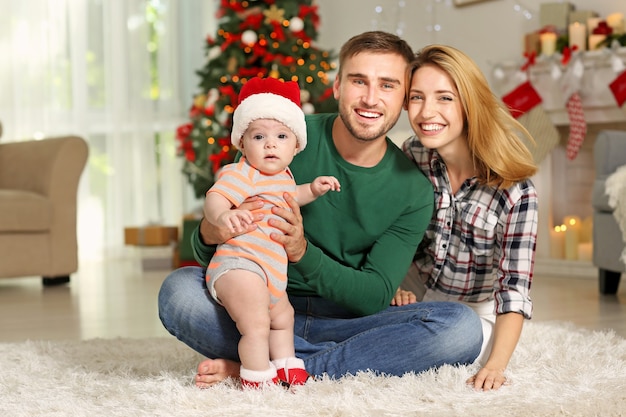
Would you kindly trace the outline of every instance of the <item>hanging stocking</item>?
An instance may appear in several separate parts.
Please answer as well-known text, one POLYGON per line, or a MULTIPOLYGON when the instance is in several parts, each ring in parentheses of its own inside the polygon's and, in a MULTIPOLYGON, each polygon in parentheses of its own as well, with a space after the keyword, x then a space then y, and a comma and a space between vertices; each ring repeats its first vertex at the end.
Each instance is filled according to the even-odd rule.
POLYGON ((609 85, 610 89, 614 96, 618 106, 626 113, 626 73, 625 66, 620 57, 615 54, 614 53, 611 59, 613 69, 615 73, 619 74, 609 85))
POLYGON ((512 91, 501 98, 510 110, 512 115, 527 129, 535 141, 535 144, 529 143, 524 139, 526 145, 530 151, 536 164, 540 164, 554 147, 558 145, 559 141, 559 133, 541 104, 542 100, 530 82, 526 81, 518 86, 512 91))
POLYGON ((580 93, 581 82, 584 70, 580 57, 576 56, 574 60, 568 68, 563 79, 563 88, 564 92, 563 97, 566 97, 566 107, 570 125, 568 141, 566 151, 566 155, 569 160, 575 159, 581 147, 586 135, 587 129, 580 93))
POLYGON ((568 141, 566 151, 567 159, 572 160, 576 158, 584 140, 587 132, 587 125, 584 116, 581 97, 578 92, 574 92, 569 98, 566 105, 570 125, 568 141))

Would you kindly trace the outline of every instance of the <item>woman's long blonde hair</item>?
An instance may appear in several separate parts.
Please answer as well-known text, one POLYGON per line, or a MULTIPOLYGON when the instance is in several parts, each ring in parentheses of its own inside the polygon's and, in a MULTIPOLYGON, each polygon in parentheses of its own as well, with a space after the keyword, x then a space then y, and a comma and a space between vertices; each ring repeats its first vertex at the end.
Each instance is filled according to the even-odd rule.
POLYGON ((484 76, 474 61, 461 51, 452 47, 443 45, 430 45, 418 52, 410 68, 411 77, 423 65, 434 65, 447 73, 455 84, 459 94, 464 114, 465 130, 471 155, 477 168, 479 181, 484 184, 501 188, 508 188, 515 183, 528 178, 536 173, 537 167, 529 150, 519 135, 525 136, 533 147, 535 142, 529 132, 511 115, 509 111, 492 92, 484 76))

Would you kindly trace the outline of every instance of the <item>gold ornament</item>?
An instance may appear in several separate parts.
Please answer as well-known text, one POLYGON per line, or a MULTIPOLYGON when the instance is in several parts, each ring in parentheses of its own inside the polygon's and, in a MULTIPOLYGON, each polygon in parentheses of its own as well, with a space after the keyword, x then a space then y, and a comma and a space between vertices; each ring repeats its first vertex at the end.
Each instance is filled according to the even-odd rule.
POLYGON ((266 10, 262 13, 266 16, 265 23, 270 23, 274 21, 281 23, 284 19, 284 15, 285 11, 284 9, 278 9, 276 5, 272 5, 269 9, 266 10))
POLYGON ((229 74, 233 74, 237 72, 237 67, 238 67, 237 63, 237 59, 235 57, 231 57, 228 59, 227 66, 227 71, 229 74))
POLYGON ((202 94, 199 94, 195 96, 193 102, 195 107, 198 108, 203 108, 205 104, 207 99, 206 95, 202 94))
POLYGON ((269 73, 269 75, 270 77, 278 79, 280 75, 276 65, 273 65, 271 70, 269 73))

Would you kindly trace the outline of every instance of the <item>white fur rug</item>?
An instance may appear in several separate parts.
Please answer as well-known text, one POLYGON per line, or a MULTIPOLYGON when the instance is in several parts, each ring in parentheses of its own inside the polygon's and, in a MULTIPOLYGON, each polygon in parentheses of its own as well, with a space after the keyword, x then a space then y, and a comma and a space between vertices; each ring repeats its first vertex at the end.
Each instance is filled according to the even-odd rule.
MULTIPOLYGON (((609 199, 609 206, 614 208, 613 214, 623 234, 623 240, 626 244, 626 165, 620 167, 612 174, 608 177, 605 183, 605 189, 609 199)), ((622 254, 621 260, 626 264, 626 247, 622 254)))
POLYGON ((324 379, 309 383, 292 394, 276 387, 262 392, 240 391, 232 380, 207 390, 196 389, 192 383, 195 367, 202 358, 173 338, 129 339, 52 342, 34 341, 0 344, 0 415, 7 416, 339 416, 583 416, 626 416, 626 340, 609 333, 582 330, 567 324, 528 322, 525 327, 520 343, 509 367, 510 385, 493 392, 477 392, 465 386, 464 382, 476 368, 445 366, 437 371, 400 377, 378 377, 363 373, 336 381, 324 379))

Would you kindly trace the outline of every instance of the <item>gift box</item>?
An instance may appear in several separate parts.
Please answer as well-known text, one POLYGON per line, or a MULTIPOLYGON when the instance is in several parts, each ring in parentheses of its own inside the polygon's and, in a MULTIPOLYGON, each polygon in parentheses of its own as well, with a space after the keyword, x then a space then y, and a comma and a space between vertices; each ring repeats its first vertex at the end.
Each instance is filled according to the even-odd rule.
POLYGON ((538 56, 541 52, 541 48, 540 35, 538 32, 533 32, 531 33, 527 33, 524 38, 524 53, 528 55, 534 54, 538 56))
POLYGON ((124 229, 125 245, 148 246, 168 246, 178 241, 178 228, 174 226, 147 226, 143 227, 128 227, 124 229))
POLYGON ((583 24, 588 25, 588 21, 593 18, 598 17, 598 13, 588 10, 578 10, 572 11, 569 15, 569 24, 576 22, 583 24))
POLYGON ((564 31, 568 28, 569 19, 569 15, 575 8, 573 4, 566 2, 561 2, 557 3, 554 2, 550 3, 542 3, 540 6, 540 27, 550 26, 554 26, 557 30, 564 31))

